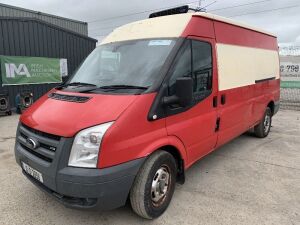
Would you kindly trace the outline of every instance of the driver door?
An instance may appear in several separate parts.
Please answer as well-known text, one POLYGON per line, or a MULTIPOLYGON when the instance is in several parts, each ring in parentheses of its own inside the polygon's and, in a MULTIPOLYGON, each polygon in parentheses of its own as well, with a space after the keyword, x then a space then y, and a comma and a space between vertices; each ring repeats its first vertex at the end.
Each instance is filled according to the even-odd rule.
POLYGON ((191 165, 194 162, 214 149, 216 145, 217 139, 218 122, 217 117, 217 107, 216 103, 218 91, 217 84, 217 69, 215 61, 215 54, 213 50, 215 45, 214 39, 201 38, 195 37, 191 37, 185 41, 185 42, 179 51, 170 70, 168 86, 168 95, 171 96, 175 94, 175 83, 177 78, 191 76, 193 80, 193 101, 191 105, 186 107, 181 107, 178 105, 173 105, 167 106, 166 113, 167 113, 166 124, 168 135, 176 136, 181 140, 187 149, 188 159, 187 166, 191 165))

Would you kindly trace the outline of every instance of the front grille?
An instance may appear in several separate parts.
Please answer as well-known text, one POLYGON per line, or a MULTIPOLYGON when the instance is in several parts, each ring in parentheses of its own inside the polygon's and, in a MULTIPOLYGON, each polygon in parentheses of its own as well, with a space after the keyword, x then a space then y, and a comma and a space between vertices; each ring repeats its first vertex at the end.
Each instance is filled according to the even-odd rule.
POLYGON ((23 124, 20 124, 18 132, 17 141, 19 142, 20 146, 23 150, 48 163, 50 163, 54 160, 56 149, 58 148, 60 141, 61 137, 56 135, 50 134, 40 131, 34 129, 27 126, 23 124), (32 147, 33 146, 28 145, 28 140, 31 139, 35 141, 37 145, 36 148, 32 147))
POLYGON ((29 148, 25 145, 21 143, 20 142, 20 146, 27 151, 32 154, 41 159, 50 163, 54 160, 52 159, 47 157, 29 148))
MULTIPOLYGON (((39 143, 40 146, 46 149, 50 150, 54 152, 56 151, 56 147, 48 145, 43 143, 39 143)), ((26 141, 28 137, 29 138, 28 136, 21 132, 20 131, 20 136, 22 136, 26 141)))
POLYGON ((79 96, 67 95, 55 93, 50 93, 48 96, 48 97, 56 100, 65 101, 81 103, 84 103, 88 101, 89 99, 90 101, 90 97, 83 96, 79 96))
POLYGON ((27 126, 28 125, 22 124, 22 127, 26 128, 26 129, 35 134, 41 136, 51 139, 58 140, 56 141, 60 141, 61 137, 56 135, 51 134, 40 131, 27 126))

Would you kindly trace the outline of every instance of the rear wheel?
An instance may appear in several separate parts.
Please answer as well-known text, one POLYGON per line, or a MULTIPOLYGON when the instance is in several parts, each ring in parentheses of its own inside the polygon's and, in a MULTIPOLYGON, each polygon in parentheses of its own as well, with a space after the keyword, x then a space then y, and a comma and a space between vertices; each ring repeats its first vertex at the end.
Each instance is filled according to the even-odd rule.
POLYGON ((132 188, 130 193, 130 197, 131 205, 134 211, 140 216, 147 219, 151 219, 159 217, 168 207, 174 192, 176 181, 176 176, 177 166, 174 157, 169 153, 161 150, 154 153, 149 157, 140 170, 135 180, 132 188))
POLYGON ((267 137, 269 133, 271 128, 272 120, 272 112, 270 108, 268 106, 264 115, 264 117, 259 124, 254 127, 254 132, 257 137, 262 138, 267 137))

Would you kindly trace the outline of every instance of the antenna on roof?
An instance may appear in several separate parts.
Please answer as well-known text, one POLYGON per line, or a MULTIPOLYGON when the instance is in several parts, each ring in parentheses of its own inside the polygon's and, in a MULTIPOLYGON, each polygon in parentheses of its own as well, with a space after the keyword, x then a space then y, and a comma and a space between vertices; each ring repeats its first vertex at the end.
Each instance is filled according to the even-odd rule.
POLYGON ((202 12, 206 12, 206 11, 205 7, 201 7, 202 3, 202 1, 206 1, 204 0, 199 0, 199 4, 197 8, 196 7, 197 11, 202 12))
POLYGON ((206 12, 206 8, 201 6, 203 1, 206 1, 204 0, 199 0, 198 5, 197 7, 193 8, 190 7, 189 10, 191 10, 195 12, 206 12))
POLYGON ((209 5, 210 6, 216 3, 218 1, 212 1, 214 2, 210 3, 209 4, 202 7, 202 2, 206 0, 199 0, 198 8, 197 6, 194 10, 194 8, 190 8, 190 10, 192 10, 196 12, 205 12, 208 10, 206 9, 209 5))

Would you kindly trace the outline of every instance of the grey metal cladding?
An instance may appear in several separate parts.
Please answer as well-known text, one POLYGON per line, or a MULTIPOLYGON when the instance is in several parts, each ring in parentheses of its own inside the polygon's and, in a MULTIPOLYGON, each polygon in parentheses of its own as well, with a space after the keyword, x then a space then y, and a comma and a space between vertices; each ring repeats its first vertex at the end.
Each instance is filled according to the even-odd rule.
MULTIPOLYGON (((49 57, 52 58, 67 58, 68 62, 68 68, 69 74, 72 74, 79 65, 96 46, 96 40, 45 22, 37 19, 27 18, 0 18, 0 55, 15 56, 49 57)), ((58 84, 42 84, 28 85, 6 86, 2 87, 1 76, 0 77, 0 93, 5 92, 9 93, 11 106, 15 107, 15 96, 23 90, 31 90, 34 94, 34 101, 58 84)))
POLYGON ((49 14, 31 10, 13 6, 8 5, 0 3, 0 17, 19 17, 32 18, 36 18, 41 20, 63 28, 66 29, 70 30, 83 35, 88 35, 88 24, 85 22, 75 20, 49 14))

